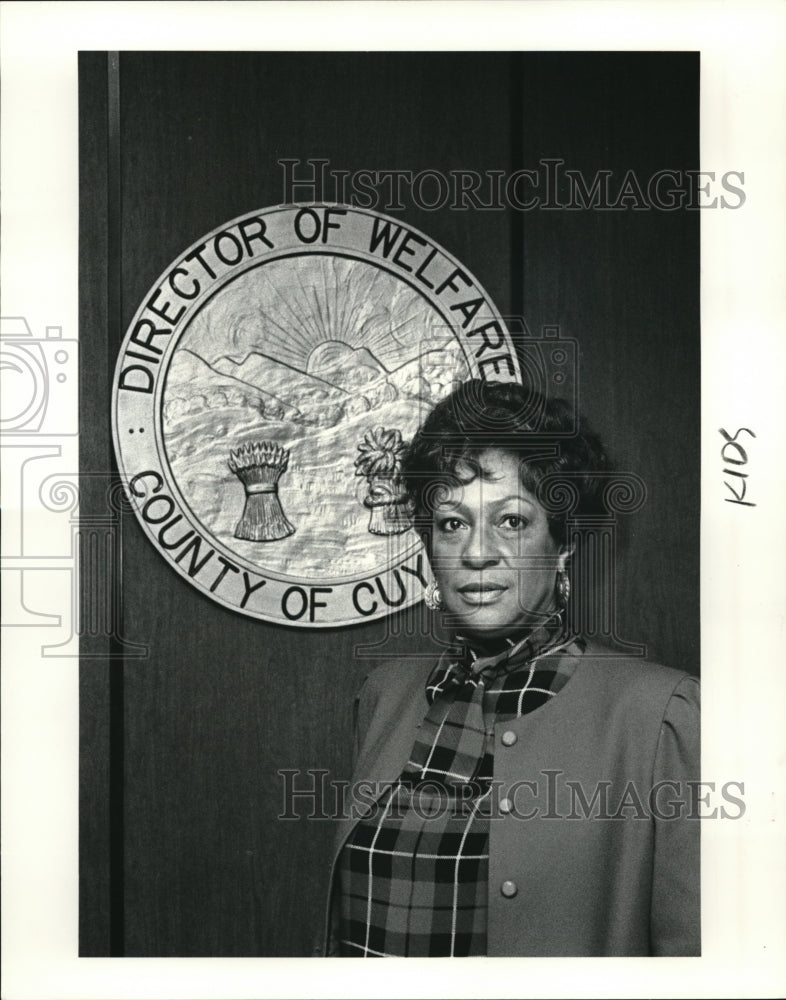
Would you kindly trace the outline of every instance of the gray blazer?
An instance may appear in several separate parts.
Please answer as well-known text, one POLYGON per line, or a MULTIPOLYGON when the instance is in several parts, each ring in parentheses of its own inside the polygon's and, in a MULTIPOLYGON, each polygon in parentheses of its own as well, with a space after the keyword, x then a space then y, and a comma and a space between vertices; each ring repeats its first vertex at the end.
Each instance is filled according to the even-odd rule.
MULTIPOLYGON (((623 657, 590 642, 567 685, 552 700, 534 712, 496 726, 494 737, 494 797, 498 807, 490 823, 488 886, 488 955, 493 956, 700 955, 699 826, 691 783, 699 779, 698 683, 694 677, 653 663, 623 657)), ((428 708, 423 686, 434 661, 406 660, 384 665, 370 674, 356 699, 355 815, 340 820, 335 843, 323 954, 338 954, 336 858, 361 813, 369 812, 370 788, 398 779, 410 754, 418 727, 428 708)))

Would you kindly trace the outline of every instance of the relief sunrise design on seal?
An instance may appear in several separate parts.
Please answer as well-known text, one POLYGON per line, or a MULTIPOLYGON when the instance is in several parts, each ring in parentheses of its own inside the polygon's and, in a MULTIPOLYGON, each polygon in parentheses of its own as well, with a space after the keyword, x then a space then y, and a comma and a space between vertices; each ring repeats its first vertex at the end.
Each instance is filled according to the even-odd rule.
POLYGON ((113 423, 117 456, 129 500, 151 541, 179 573, 217 602, 253 617, 298 626, 329 627, 378 618, 422 599, 428 571, 399 480, 400 453, 429 409, 459 382, 471 377, 519 381, 519 370, 509 333, 482 287, 463 266, 419 231, 378 213, 334 205, 266 209, 232 221, 196 243, 164 273, 138 311, 125 338, 116 370, 113 423))

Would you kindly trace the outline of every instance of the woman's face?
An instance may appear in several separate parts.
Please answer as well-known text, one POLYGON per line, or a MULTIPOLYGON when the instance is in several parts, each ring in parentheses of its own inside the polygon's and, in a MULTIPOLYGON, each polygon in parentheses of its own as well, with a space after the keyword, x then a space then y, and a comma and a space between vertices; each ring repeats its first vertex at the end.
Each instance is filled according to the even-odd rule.
MULTIPOLYGON (((454 616, 466 631, 499 636, 524 625, 534 624, 554 609, 556 573, 564 567, 568 552, 561 551, 549 532, 545 509, 521 483, 520 459, 512 453, 497 449, 487 449, 476 460, 482 472, 464 484, 445 491, 444 499, 433 513, 431 564, 439 587, 443 608, 454 616)), ((462 481, 473 474, 473 468, 459 466, 456 471, 462 481)))

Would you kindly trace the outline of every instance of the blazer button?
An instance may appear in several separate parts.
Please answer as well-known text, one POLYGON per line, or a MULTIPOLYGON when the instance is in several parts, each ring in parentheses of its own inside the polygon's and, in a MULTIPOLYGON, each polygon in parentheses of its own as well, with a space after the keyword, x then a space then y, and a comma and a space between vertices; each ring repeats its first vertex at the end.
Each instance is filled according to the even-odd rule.
POLYGON ((510 880, 505 880, 501 886, 501 891, 502 895, 508 898, 514 897, 517 893, 518 889, 516 883, 510 880))
POLYGON ((503 732, 501 739, 502 744, 506 747, 510 747, 514 745, 517 741, 517 736, 515 732, 511 730, 503 732))
POLYGON ((509 813, 512 811, 513 805, 510 799, 505 797, 500 800, 499 805, 500 811, 503 813, 509 813))

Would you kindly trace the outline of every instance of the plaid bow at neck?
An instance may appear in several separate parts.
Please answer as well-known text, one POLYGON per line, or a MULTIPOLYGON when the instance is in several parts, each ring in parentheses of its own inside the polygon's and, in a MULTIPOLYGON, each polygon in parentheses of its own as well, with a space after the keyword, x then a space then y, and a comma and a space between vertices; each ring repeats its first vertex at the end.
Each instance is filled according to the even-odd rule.
POLYGON ((514 718, 538 707, 551 697, 550 685, 555 672, 540 666, 540 659, 569 644, 562 615, 557 611, 542 624, 505 638, 481 641, 456 634, 456 648, 443 654, 426 682, 426 694, 430 707, 421 725, 410 759, 404 773, 409 779, 434 780, 449 786, 462 785, 486 775, 489 760, 482 765, 486 748, 491 745, 494 724, 499 717, 514 718))
POLYGON ((453 646, 443 654, 427 680, 426 693, 429 704, 433 704, 436 698, 450 689, 467 685, 476 688, 481 684, 485 685, 501 675, 509 673, 564 644, 565 630, 562 612, 557 610, 543 623, 532 628, 527 628, 511 636, 485 639, 467 636, 461 633, 455 633, 453 646))

